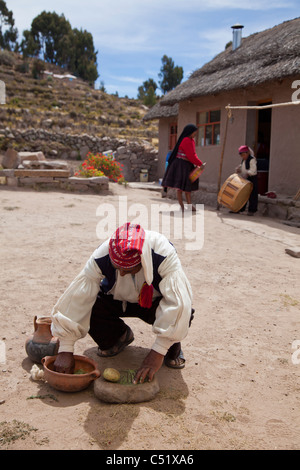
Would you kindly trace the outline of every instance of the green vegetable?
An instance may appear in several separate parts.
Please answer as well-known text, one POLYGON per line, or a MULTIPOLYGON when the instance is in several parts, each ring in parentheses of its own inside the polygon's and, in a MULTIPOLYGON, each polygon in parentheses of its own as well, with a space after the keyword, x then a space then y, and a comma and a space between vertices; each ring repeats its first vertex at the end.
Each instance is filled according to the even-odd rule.
POLYGON ((86 371, 82 369, 79 369, 75 371, 74 374, 77 375, 86 374, 87 372, 86 371))
POLYGON ((121 372, 121 376, 120 383, 124 385, 129 385, 133 384, 133 382, 136 372, 136 370, 128 369, 130 370, 125 370, 121 372))

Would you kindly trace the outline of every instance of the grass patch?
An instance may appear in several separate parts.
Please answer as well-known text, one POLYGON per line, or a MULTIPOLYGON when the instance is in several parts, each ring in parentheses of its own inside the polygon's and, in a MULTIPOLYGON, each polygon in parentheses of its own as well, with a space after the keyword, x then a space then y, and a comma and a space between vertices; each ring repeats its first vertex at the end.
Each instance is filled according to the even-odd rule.
POLYGON ((295 306, 299 305, 299 301, 286 294, 280 294, 281 300, 282 300, 285 307, 290 306, 295 306))
POLYGON ((24 439, 30 435, 32 431, 33 432, 39 430, 24 422, 19 421, 14 419, 11 423, 6 421, 0 422, 0 446, 6 445, 11 443, 19 439, 24 439))
POLYGON ((20 207, 16 206, 7 206, 2 209, 4 209, 8 211, 12 211, 18 209, 20 209, 20 207))
POLYGON ((228 422, 232 422, 236 421, 236 417, 230 413, 229 412, 213 411, 212 410, 212 415, 214 415, 218 420, 228 422))
POLYGON ((58 400, 56 396, 52 394, 47 394, 43 395, 32 395, 27 398, 27 400, 32 399, 44 399, 49 398, 53 400, 58 402, 58 400))

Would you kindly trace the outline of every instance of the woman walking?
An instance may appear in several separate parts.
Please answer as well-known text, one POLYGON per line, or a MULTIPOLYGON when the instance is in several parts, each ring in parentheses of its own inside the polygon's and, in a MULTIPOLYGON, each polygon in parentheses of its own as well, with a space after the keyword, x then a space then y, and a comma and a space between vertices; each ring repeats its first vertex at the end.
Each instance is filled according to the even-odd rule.
MULTIPOLYGON (((165 188, 173 188, 177 190, 177 198, 181 208, 182 212, 184 211, 183 194, 184 191, 187 203, 191 205, 191 192, 198 190, 198 179, 192 183, 189 176, 195 166, 200 167, 204 164, 202 162, 198 157, 196 153, 194 139, 198 129, 195 125, 189 123, 183 130, 168 160, 168 165, 161 185, 165 188)), ((195 211, 196 209, 192 204, 192 210, 195 211)))

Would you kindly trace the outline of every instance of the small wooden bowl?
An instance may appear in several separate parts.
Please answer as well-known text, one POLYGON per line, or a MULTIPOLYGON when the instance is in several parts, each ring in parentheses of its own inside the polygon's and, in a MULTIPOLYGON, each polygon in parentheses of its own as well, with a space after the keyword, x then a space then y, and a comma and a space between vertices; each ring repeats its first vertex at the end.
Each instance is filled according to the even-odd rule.
POLYGON ((70 392, 75 392, 83 390, 89 386, 91 382, 100 377, 100 372, 97 368, 96 362, 89 358, 82 356, 74 355, 75 363, 75 370, 83 369, 87 373, 83 374, 68 374, 55 372, 52 368, 57 356, 47 356, 42 359, 45 380, 54 388, 61 391, 70 392))

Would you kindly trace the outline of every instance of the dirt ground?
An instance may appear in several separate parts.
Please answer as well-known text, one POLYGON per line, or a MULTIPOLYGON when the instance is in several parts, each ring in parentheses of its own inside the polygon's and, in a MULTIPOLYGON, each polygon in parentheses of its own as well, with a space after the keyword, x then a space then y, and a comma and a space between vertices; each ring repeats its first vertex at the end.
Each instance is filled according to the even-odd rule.
MULTIPOLYGON (((32 380, 30 374, 32 363, 25 353, 25 341, 33 332, 33 316, 48 316, 58 298, 81 269, 90 255, 99 244, 99 223, 103 206, 120 211, 120 201, 128 204, 128 220, 139 220, 134 214, 135 203, 143 204, 148 210, 170 200, 162 200, 159 192, 112 185, 111 190, 103 196, 46 191, 0 189, 1 296, 0 373, 0 449, 67 450, 110 450, 293 449, 300 449, 300 362, 296 347, 300 342, 299 314, 300 298, 299 286, 300 260, 286 253, 285 248, 300 245, 299 230, 268 218, 229 214, 227 210, 204 207, 204 242, 202 247, 200 232, 203 228, 198 218, 198 246, 189 250, 186 237, 174 230, 169 237, 175 245, 193 289, 196 314, 188 335, 182 344, 187 366, 182 370, 172 370, 163 366, 158 373, 160 391, 154 400, 138 404, 113 405, 101 402, 94 394, 92 385, 84 391, 70 394, 54 390, 45 382, 32 380)), ((135 332, 135 341, 118 356, 110 359, 98 358, 94 341, 88 336, 76 343, 76 352, 96 359, 101 372, 108 366, 134 368, 139 365, 154 341, 151 327, 137 319, 129 319, 128 323, 135 332)), ((140 222, 145 226, 146 218, 143 212, 140 222)), ((169 219, 175 221, 178 213, 169 219)))

